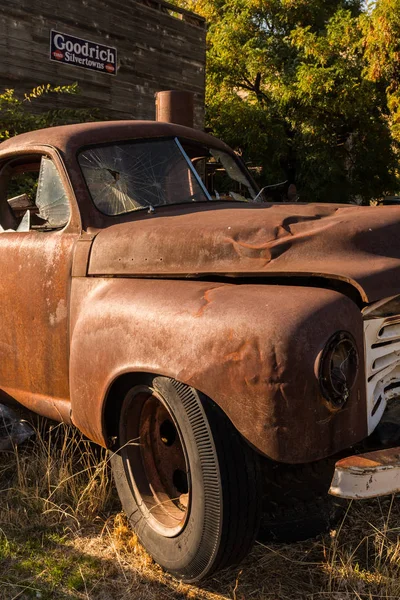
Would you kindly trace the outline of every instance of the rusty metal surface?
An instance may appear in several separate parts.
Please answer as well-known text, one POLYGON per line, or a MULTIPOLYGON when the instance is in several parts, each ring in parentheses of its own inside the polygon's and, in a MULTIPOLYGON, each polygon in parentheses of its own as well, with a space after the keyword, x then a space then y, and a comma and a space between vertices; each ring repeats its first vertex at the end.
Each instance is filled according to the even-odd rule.
POLYGON ((400 448, 396 447, 394 448, 384 449, 367 453, 352 456, 341 459, 336 464, 337 468, 347 469, 349 468, 366 469, 384 466, 397 465, 400 460, 400 448))
POLYGON ((120 276, 132 275, 143 276, 181 277, 192 274, 264 275, 268 276, 315 275, 349 282, 357 289, 365 303, 400 292, 400 244, 398 234, 400 227, 400 208, 357 207, 341 205, 257 205, 221 203, 217 206, 210 203, 197 206, 158 208, 155 215, 143 215, 128 223, 119 224, 101 231, 94 242, 89 269, 91 275, 113 274, 120 276))
MULTIPOLYGON (((58 153, 49 148, 45 151, 58 167, 65 189, 71 204, 71 220, 64 230, 45 233, 35 230, 23 233, 1 233, 0 238, 0 271, 1 275, 0 296, 0 382, 1 394, 11 397, 32 410, 54 419, 68 421, 70 417, 69 370, 69 342, 68 335, 70 276, 74 248, 81 231, 80 219, 70 182, 58 153)), ((38 152, 40 148, 32 147, 29 152, 38 152)), ((0 203, 5 201, 5 197, 0 197, 0 203)))
POLYGON ((334 291, 280 286, 214 284, 205 282, 126 279, 74 278, 72 285, 71 342, 71 391, 73 420, 88 436, 102 444, 108 443, 101 407, 113 380, 124 372, 147 372, 166 375, 193 386, 211 397, 225 412, 246 439, 259 450, 274 459, 291 462, 304 462, 332 454, 366 436, 366 413, 361 312, 351 300, 334 291), (360 372, 347 404, 340 410, 335 410, 322 399, 316 371, 319 355, 330 336, 339 329, 346 329, 353 334, 360 352, 360 372))
POLYGON ((163 91, 156 93, 156 121, 172 123, 183 125, 189 127, 193 127, 194 119, 194 95, 192 92, 172 90, 170 91, 163 91))
MULTIPOLYGON (((156 396, 147 394, 141 411, 139 425, 139 441, 141 458, 150 497, 149 508, 152 512, 153 517, 157 518, 165 527, 181 528, 184 524, 187 516, 188 500, 188 481, 187 474, 188 468, 179 434, 176 428, 172 417, 169 412, 156 396)), ((143 501, 147 501, 142 494, 143 501)))
POLYGON ((329 493, 333 495, 351 499, 359 499, 376 497, 396 493, 400 491, 400 448, 396 447, 358 455, 351 456, 340 460, 336 463, 334 475, 329 493))
POLYGON ((0 269, 1 275, 0 298, 0 381, 2 390, 29 408, 52 418, 68 418, 69 394, 68 367, 69 363, 68 318, 70 276, 73 248, 79 234, 65 232, 48 234, 33 231, 25 233, 1 233, 0 238, 0 269))
POLYGON ((62 154, 73 154, 67 157, 71 162, 74 152, 84 146, 123 140, 178 136, 187 139, 195 140, 206 145, 211 145, 232 153, 231 149, 221 141, 199 130, 196 130, 180 125, 163 122, 122 120, 116 121, 94 122, 60 126, 37 130, 19 135, 0 143, 0 153, 22 149, 26 152, 29 147, 38 145, 51 146, 58 149, 62 154))

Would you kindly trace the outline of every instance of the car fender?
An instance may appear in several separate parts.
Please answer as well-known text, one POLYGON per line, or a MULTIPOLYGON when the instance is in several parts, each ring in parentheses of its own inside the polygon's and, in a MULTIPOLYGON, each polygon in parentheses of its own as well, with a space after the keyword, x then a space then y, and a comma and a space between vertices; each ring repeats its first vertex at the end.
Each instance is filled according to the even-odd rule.
POLYGON ((218 404, 246 440, 261 453, 276 460, 295 463, 315 460, 332 454, 360 440, 367 435, 362 320, 360 310, 352 300, 333 290, 297 286, 214 283, 201 281, 122 278, 91 278, 77 277, 72 282, 71 315, 70 375, 72 421, 91 439, 104 446, 108 444, 104 410, 109 390, 115 380, 123 374, 145 372, 172 377, 201 391, 218 404), (318 360, 327 341, 338 330, 350 331, 356 341, 360 359, 356 381, 349 398, 341 409, 334 408, 322 397, 318 377, 318 360))

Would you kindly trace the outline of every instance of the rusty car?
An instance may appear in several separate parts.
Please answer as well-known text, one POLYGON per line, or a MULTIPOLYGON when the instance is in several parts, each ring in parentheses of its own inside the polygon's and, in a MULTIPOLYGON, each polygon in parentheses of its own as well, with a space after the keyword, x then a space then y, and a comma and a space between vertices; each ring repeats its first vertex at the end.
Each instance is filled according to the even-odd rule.
POLYGON ((267 512, 271 530, 315 521, 314 499, 329 491, 339 497, 356 498, 391 493, 400 487, 398 455, 392 439, 368 447, 373 454, 353 450, 370 438, 398 396, 400 381, 400 212, 398 208, 306 203, 268 203, 235 153, 221 141, 201 131, 165 122, 120 121, 68 125, 21 134, 0 144, 0 395, 48 418, 73 424, 92 441, 110 449, 113 473, 124 510, 143 545, 161 566, 185 581, 197 581, 242 559, 250 550, 267 512), (302 499, 306 516, 295 505, 296 499, 302 499), (328 480, 322 465, 330 463, 328 480), (306 483, 312 471, 315 487, 306 483))

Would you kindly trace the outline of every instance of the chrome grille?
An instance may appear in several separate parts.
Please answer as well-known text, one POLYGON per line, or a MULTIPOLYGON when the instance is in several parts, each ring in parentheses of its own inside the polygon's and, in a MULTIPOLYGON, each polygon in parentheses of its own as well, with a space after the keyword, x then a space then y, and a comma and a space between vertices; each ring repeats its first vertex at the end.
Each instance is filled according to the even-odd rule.
POLYGON ((366 367, 368 424, 369 434, 373 431, 381 418, 388 400, 400 394, 400 314, 394 317, 378 318, 372 318, 364 321, 366 367))

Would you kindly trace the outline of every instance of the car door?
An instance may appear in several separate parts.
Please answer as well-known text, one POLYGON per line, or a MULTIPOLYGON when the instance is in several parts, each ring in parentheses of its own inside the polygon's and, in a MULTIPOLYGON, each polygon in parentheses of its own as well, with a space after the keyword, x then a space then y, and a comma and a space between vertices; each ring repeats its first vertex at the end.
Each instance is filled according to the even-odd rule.
POLYGON ((70 276, 74 247, 80 233, 80 219, 73 192, 61 161, 56 152, 48 150, 51 155, 38 152, 26 156, 19 154, 0 162, 0 391, 39 413, 58 420, 69 420, 69 355, 68 340, 70 276))

